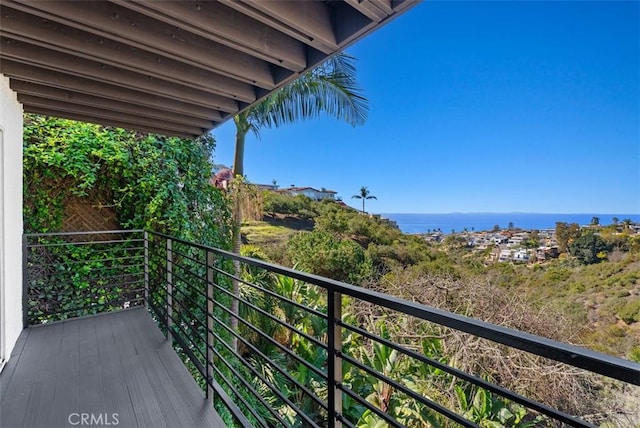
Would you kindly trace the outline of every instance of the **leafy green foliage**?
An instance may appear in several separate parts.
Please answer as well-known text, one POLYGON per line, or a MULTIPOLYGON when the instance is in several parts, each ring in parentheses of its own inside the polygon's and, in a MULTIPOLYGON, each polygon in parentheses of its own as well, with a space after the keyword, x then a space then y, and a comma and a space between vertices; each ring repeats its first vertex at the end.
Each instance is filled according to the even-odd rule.
POLYGON ((65 203, 72 197, 83 198, 92 204, 114 207, 118 216, 118 221, 124 229, 141 228, 162 231, 184 238, 225 248, 229 248, 228 237, 229 212, 223 194, 208 183, 212 170, 209 158, 215 146, 213 138, 209 134, 194 140, 146 134, 63 119, 27 114, 24 121, 24 208, 25 232, 57 231, 61 229, 65 203))
POLYGON ((565 222, 556 222, 555 234, 558 246, 560 252, 566 252, 569 246, 576 238, 580 236, 580 228, 577 223, 573 223, 569 224, 565 222))
POLYGON ((292 214, 296 214, 305 213, 313 215, 311 208, 311 199, 303 195, 292 196, 270 191, 264 191, 264 211, 269 213, 292 214))
POLYGON ((470 388, 463 388, 459 385, 455 385, 455 393, 464 416, 470 420, 479 424, 480 427, 487 428, 503 428, 507 427, 520 428, 525 428, 537 426, 542 422, 543 418, 539 417, 533 418, 526 418, 528 414, 527 409, 522 406, 508 403, 507 401, 496 398, 490 393, 484 389, 470 388))
POLYGON ((303 232, 293 236, 287 246, 291 260, 301 269, 308 272, 342 281, 358 283, 368 274, 369 266, 363 248, 351 240, 340 240, 325 232, 319 231, 303 232))
POLYGON ((591 264, 600 262, 607 257, 606 255, 609 249, 607 243, 598 235, 591 231, 585 231, 569 245, 569 253, 585 264, 591 264))
POLYGON ((640 322, 640 298, 637 298, 627 302, 619 311, 617 315, 626 323, 629 324, 636 322, 640 322))
POLYGON ((66 237, 28 237, 27 256, 28 260, 25 278, 28 282, 27 292, 28 318, 29 324, 36 324, 111 311, 142 304, 144 271, 142 264, 143 250, 140 243, 143 234, 108 235, 107 240, 117 241, 112 243, 90 243, 91 239, 104 241, 105 237, 96 234, 66 237))

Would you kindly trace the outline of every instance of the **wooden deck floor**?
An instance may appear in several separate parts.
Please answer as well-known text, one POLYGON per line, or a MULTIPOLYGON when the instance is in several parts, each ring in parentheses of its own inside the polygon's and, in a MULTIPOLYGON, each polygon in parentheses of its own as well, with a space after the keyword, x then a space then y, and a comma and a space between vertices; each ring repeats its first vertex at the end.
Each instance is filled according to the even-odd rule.
POLYGON ((67 427, 92 425, 126 427, 224 427, 223 423, 189 373, 144 308, 140 308, 35 327, 24 330, 7 365, 0 375, 0 427, 67 427))

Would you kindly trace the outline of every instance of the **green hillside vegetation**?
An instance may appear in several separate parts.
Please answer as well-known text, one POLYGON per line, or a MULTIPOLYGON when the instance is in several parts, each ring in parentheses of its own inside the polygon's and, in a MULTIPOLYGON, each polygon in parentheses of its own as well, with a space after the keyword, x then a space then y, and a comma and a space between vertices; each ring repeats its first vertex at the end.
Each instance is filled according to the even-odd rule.
MULTIPOLYGON (((273 218, 278 217, 279 227, 306 221, 307 227, 280 231, 279 238, 260 246, 259 257, 306 271, 363 286, 422 303, 557 340, 583 345, 595 350, 640 362, 640 251, 637 237, 603 228, 582 232, 570 229, 565 243, 566 251, 560 258, 540 264, 485 263, 487 253, 471 251, 461 235, 450 235, 441 243, 429 243, 419 236, 402 234, 394 225, 383 219, 369 216, 333 201, 314 202, 301 196, 293 197, 266 191, 264 199, 268 222, 264 223, 265 230, 271 230, 273 218)), ((417 322, 404 315, 391 313, 354 301, 349 303, 349 314, 377 314, 366 318, 357 317, 357 322, 369 324, 368 328, 378 332, 382 323, 390 328, 384 332, 392 339, 406 342, 407 337, 439 337, 432 344, 420 344, 428 355, 435 353, 443 360, 454 362, 455 366, 490 379, 499 380, 501 384, 570 413, 585 415, 593 422, 625 426, 631 419, 613 421, 614 415, 638 404, 625 404, 617 385, 595 376, 578 375, 573 371, 560 369, 549 362, 504 349, 488 342, 436 326, 417 322), (529 368, 524 371, 514 370, 514 366, 529 368), (553 377, 543 374, 554 371, 553 377)), ((453 407, 464 413, 464 401, 448 395, 447 378, 416 373, 417 368, 403 367, 402 374, 428 380, 453 407)), ((475 421, 487 426, 524 426, 540 423, 530 418, 502 421, 489 410, 475 421)), ((255 244, 255 224, 245 225, 247 242, 255 244)), ((518 406, 502 402, 513 416, 519 411, 518 406)), ((480 389, 470 397, 477 402, 480 389)), ((366 414, 359 417, 359 427, 366 419, 366 414)), ((436 394, 427 387, 426 394, 436 394)))
MULTIPOLYGON (((427 277, 449 280, 479 281, 499 287, 514 295, 525 296, 529 306, 536 309, 553 309, 572 329, 571 334, 561 339, 583 344, 595 350, 640 361, 640 237, 618 232, 614 227, 599 227, 582 233, 571 225, 561 225, 566 231, 565 253, 559 258, 540 264, 518 265, 510 263, 484 264, 484 253, 472 252, 460 236, 450 235, 440 244, 429 244, 422 237, 402 234, 394 225, 383 219, 368 216, 330 200, 315 202, 303 196, 292 196, 266 191, 264 197, 265 221, 245 223, 242 230, 247 243, 260 245, 269 260, 313 273, 366 286, 395 283, 400 277, 420 282, 420 278, 427 277)), ((384 290, 396 295, 394 290, 384 290)))

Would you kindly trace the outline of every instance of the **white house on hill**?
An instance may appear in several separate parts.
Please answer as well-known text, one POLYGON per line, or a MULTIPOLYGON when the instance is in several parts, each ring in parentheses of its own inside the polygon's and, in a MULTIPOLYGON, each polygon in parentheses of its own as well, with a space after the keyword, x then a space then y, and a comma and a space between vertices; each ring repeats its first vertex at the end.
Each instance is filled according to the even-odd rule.
POLYGON ((325 199, 335 200, 335 196, 337 192, 323 188, 320 190, 310 187, 289 187, 280 191, 294 196, 303 195, 308 197, 313 200, 318 201, 325 199))

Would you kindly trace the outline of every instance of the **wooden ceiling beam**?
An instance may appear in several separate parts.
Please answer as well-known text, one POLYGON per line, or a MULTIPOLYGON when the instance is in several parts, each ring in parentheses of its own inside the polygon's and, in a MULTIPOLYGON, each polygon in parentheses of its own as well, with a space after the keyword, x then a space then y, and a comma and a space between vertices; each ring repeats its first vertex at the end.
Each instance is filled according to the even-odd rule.
POLYGON ((393 11, 390 0, 345 0, 349 5, 373 21, 380 22, 388 17, 393 11))
POLYGON ((83 122, 92 123, 105 126, 112 126, 126 129, 135 130, 143 132, 168 136, 174 136, 184 138, 193 138, 197 136, 191 134, 179 132, 174 130, 154 127, 147 127, 142 125, 129 122, 112 121, 106 119, 96 118, 85 115, 66 113, 64 115, 54 110, 25 105, 23 110, 27 113, 33 113, 47 116, 64 118, 83 122))
POLYGON ((232 113, 237 111, 238 107, 237 101, 214 94, 183 86, 169 81, 163 80, 70 55, 7 38, 0 38, 0 59, 8 59, 57 71, 80 77, 106 82, 127 88, 132 88, 162 96, 169 97, 186 102, 190 102, 203 105, 213 109, 232 113))
POLYGON ((180 27, 191 26, 190 32, 225 45, 231 48, 262 59, 279 66, 298 72, 306 68, 305 47, 301 42, 275 29, 238 12, 217 1, 207 1, 195 3, 182 1, 178 2, 147 0, 133 2, 124 0, 112 0, 112 2, 152 17, 168 24, 180 27))
POLYGON ((228 114, 222 115, 220 111, 163 97, 87 79, 80 78, 66 74, 27 65, 8 60, 1 60, 0 65, 0 72, 8 76, 13 80, 50 86, 112 100, 138 104, 143 106, 214 121, 221 121, 228 117, 228 114))
MULTIPOLYGON (((48 99, 27 95, 18 94, 18 101, 22 103, 25 107, 44 109, 59 112, 59 114, 82 115, 99 119, 124 123, 130 123, 149 128, 157 128, 160 122, 152 120, 146 117, 117 112, 110 109, 104 109, 74 104, 67 102, 48 99)), ((165 122, 166 130, 171 129, 186 135, 201 135, 205 129, 171 122, 165 122)))
POLYGON ((190 87, 207 91, 244 102, 252 102, 257 99, 253 86, 218 74, 126 45, 109 39, 84 32, 80 30, 50 21, 19 11, 4 7, 2 11, 3 22, 0 31, 0 35, 54 50, 107 64, 171 81, 190 87))
POLYGON ((205 119, 201 119, 190 116, 164 111, 135 104, 111 100, 73 91, 11 79, 10 87, 20 95, 27 95, 62 102, 104 109, 112 109, 117 112, 146 117, 157 120, 176 123, 205 129, 209 129, 213 127, 215 123, 205 119))
POLYGON ((400 14, 418 2, 414 0, 307 0, 301 1, 227 0, 216 1, 90 0, 0 0, 0 72, 11 78, 10 83, 30 111, 125 127, 169 135, 194 135, 229 118, 400 14))
POLYGON ((51 1, 5 0, 7 6, 40 16, 75 28, 181 61, 267 89, 274 89, 275 85, 269 63, 194 34, 183 28, 159 25, 157 20, 109 2, 99 1, 51 1))
POLYGON ((235 0, 220 0, 224 4, 306 44, 328 55, 339 49, 335 36, 331 21, 329 8, 325 2, 315 1, 278 1, 246 0, 239 1, 235 0))

